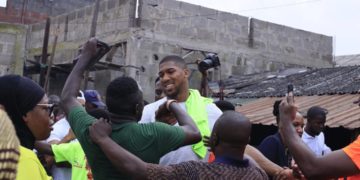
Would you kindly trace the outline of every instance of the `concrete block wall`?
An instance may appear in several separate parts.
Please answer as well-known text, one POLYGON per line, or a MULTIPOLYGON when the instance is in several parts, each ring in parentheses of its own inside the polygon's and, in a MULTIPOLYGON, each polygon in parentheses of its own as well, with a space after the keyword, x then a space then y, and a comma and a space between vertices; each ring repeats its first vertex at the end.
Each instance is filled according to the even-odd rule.
POLYGON ((156 32, 158 34, 166 35, 169 40, 178 41, 180 38, 182 42, 187 41, 192 43, 190 44, 207 43, 236 47, 240 48, 247 47, 248 43, 248 18, 243 16, 233 14, 219 11, 183 2, 171 0, 142 0, 139 11, 140 13, 140 27, 146 29, 156 32))
MULTIPOLYGON (((214 76, 221 72, 221 78, 226 78, 231 75, 237 75, 274 71, 288 67, 306 66, 311 67, 327 67, 332 66, 332 38, 327 36, 296 29, 238 15, 222 12, 212 9, 173 0, 139 0, 138 18, 135 20, 136 0, 101 0, 99 8, 99 12, 96 27, 96 35, 99 39, 111 44, 126 42, 126 51, 118 58, 114 58, 113 62, 124 65, 144 66, 147 71, 143 72, 133 69, 126 69, 118 72, 110 71, 104 71, 90 74, 95 77, 95 83, 89 85, 103 92, 108 82, 117 77, 125 74, 135 78, 143 88, 146 101, 152 101, 154 96, 154 83, 158 70, 158 63, 164 56, 172 54, 183 56, 190 50, 218 53, 222 64, 221 71, 213 71, 214 76)), ((68 63, 75 57, 78 47, 90 37, 90 29, 95 5, 93 4, 68 13, 52 17, 48 51, 50 54, 55 30, 59 27, 59 35, 57 47, 55 54, 55 63, 68 63)), ((26 55, 28 59, 33 59, 33 55, 40 55, 44 36, 45 22, 29 25, 29 32, 27 36, 26 55)), ((195 88, 200 77, 196 70, 196 65, 189 65, 194 72, 190 84, 195 88)), ((198 53, 187 57, 186 61, 190 63, 202 56, 198 53)))
POLYGON ((17 25, 4 23, 0 23, 0 75, 11 74, 23 74, 23 65, 25 58, 25 47, 26 35, 27 27, 23 25, 17 25))
MULTIPOLYGON (((58 35, 58 41, 55 56, 55 63, 64 63, 69 62, 76 56, 78 47, 90 38, 91 25, 94 13, 95 4, 83 7, 67 14, 58 15, 51 18, 48 52, 50 53, 56 32, 58 35)), ((110 44, 113 44, 127 39, 130 4, 131 0, 120 1, 112 0, 105 0, 100 2, 99 11, 96 26, 96 37, 110 44)), ((30 25, 30 32, 28 35, 28 41, 27 46, 28 52, 28 56, 31 60, 36 55, 40 55, 42 49, 45 30, 45 21, 36 24, 30 25)))
POLYGON ((268 22, 255 19, 251 19, 251 23, 253 31, 253 42, 254 40, 253 48, 262 51, 266 58, 272 59, 278 62, 284 62, 306 66, 310 65, 314 67, 330 66, 333 65, 332 56, 332 37, 327 36, 293 28, 268 22))

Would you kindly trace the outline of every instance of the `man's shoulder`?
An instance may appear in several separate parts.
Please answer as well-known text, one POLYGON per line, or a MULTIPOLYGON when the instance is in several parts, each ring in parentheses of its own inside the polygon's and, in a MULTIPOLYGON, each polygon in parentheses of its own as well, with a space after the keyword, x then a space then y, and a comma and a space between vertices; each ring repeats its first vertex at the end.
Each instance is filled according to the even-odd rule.
POLYGON ((164 98, 160 99, 157 101, 151 103, 145 106, 144 107, 144 111, 147 110, 155 110, 153 109, 157 110, 160 105, 164 103, 167 99, 165 96, 164 98))

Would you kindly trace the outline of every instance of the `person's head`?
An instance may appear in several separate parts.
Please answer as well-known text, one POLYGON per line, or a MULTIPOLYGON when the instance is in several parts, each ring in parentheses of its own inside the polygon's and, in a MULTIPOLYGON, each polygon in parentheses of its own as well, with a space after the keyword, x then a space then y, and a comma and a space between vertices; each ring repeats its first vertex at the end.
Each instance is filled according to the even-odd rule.
POLYGON ((307 113, 307 117, 306 132, 313 136, 319 135, 323 130, 325 125, 326 120, 326 116, 327 112, 325 109, 318 106, 314 106, 310 108, 307 113))
POLYGON ((164 96, 165 98, 165 93, 164 95, 161 84, 160 79, 158 76, 155 81, 155 101, 156 101, 163 98, 164 96))
POLYGON ((129 77, 120 77, 113 80, 108 86, 106 90, 106 103, 109 112, 114 114, 121 115, 132 116, 138 119, 141 117, 143 108, 143 98, 142 93, 139 89, 137 82, 133 79, 129 77))
POLYGON ((163 87, 164 94, 168 97, 172 99, 176 99, 180 96, 182 96, 187 95, 189 86, 188 83, 189 71, 187 67, 186 63, 184 59, 178 56, 166 56, 160 61, 159 66, 159 73, 158 73, 162 87, 163 87))
POLYGON ((106 109, 106 105, 102 102, 100 95, 96 90, 86 90, 84 94, 85 100, 85 107, 86 111, 90 111, 90 110, 98 108, 102 109, 106 109))
POLYGON ((9 116, 15 126, 16 132, 22 146, 32 149, 34 145, 35 140, 42 140, 46 139, 49 135, 51 130, 50 125, 50 107, 52 107, 48 102, 48 98, 45 93, 43 89, 37 84, 31 80, 27 78, 16 75, 7 75, 0 78, 0 102, 9 116))
POLYGON ((281 100, 276 100, 273 105, 273 114, 276 118, 276 123, 279 124, 279 119, 280 121, 279 114, 279 106, 281 102, 281 100))
POLYGON ((302 115, 298 112, 297 111, 295 119, 292 121, 293 125, 294 126, 296 131, 300 137, 302 136, 303 132, 304 123, 304 119, 302 115))
POLYGON ((231 103, 227 101, 223 100, 220 100, 213 103, 223 112, 229 110, 235 111, 233 110, 235 110, 235 106, 231 103))
POLYGON ((210 139, 212 146, 211 148, 215 155, 222 155, 226 154, 230 155, 233 152, 239 152, 243 151, 250 140, 251 128, 251 124, 247 117, 235 111, 225 111, 219 118, 216 122, 213 129, 210 139))

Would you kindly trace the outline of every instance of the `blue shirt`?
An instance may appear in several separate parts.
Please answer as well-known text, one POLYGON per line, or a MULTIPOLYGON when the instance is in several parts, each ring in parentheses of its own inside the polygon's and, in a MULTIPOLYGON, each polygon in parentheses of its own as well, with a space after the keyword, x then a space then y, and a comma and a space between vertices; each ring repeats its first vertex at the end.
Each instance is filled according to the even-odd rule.
POLYGON ((289 167, 291 162, 292 157, 289 153, 289 152, 282 142, 279 132, 276 133, 267 137, 262 141, 258 147, 258 150, 266 157, 274 163, 282 167, 289 167))

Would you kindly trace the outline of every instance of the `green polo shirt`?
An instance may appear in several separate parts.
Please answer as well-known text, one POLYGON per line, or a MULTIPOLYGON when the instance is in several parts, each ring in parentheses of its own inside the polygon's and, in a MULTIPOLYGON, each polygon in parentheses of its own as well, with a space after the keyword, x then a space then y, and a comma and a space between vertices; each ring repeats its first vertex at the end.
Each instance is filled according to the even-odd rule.
POLYGON ((52 145, 52 150, 54 154, 55 161, 58 163, 59 162, 63 162, 65 161, 70 163, 72 167, 72 180, 86 180, 89 178, 87 177, 92 177, 91 170, 87 163, 87 162, 84 151, 83 151, 79 142, 70 142, 72 143, 56 144, 52 145))
MULTIPOLYGON (((180 127, 172 126, 162 123, 157 123, 139 124, 136 122, 129 122, 125 123, 112 123, 112 129, 111 138, 118 144, 144 161, 150 163, 159 163, 160 158, 167 153, 179 147, 183 142, 185 138, 185 133, 180 127)), ((110 161, 106 158, 105 154, 101 151, 100 147, 93 143, 89 137, 88 128, 96 119, 88 114, 83 107, 78 106, 71 109, 68 118, 69 123, 81 145, 85 153, 92 170, 94 178, 98 180, 105 179, 103 180, 114 179, 129 179, 131 178, 117 171, 112 165, 110 161)))

